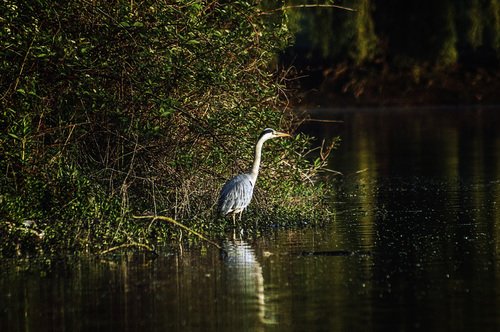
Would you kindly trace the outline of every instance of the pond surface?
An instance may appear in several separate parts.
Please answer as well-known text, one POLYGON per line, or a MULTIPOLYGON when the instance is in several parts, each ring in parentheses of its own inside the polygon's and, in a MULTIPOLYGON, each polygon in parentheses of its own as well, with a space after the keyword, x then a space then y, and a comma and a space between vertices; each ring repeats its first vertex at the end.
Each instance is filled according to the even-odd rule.
POLYGON ((43 269, 16 270, 16 264, 5 263, 0 274, 0 331, 7 331, 188 331, 192 330, 225 331, 294 330, 298 331, 437 330, 500 330, 500 109, 487 109, 426 109, 346 111, 320 110, 312 112, 313 117, 344 121, 340 123, 308 122, 301 130, 327 139, 339 134, 343 142, 333 154, 330 167, 344 175, 336 177, 338 190, 331 202, 337 216, 323 228, 280 230, 262 237, 246 239, 227 239, 225 255, 210 246, 201 250, 175 250, 171 254, 154 257, 144 254, 125 255, 108 260, 94 258, 72 261, 51 262, 43 269))

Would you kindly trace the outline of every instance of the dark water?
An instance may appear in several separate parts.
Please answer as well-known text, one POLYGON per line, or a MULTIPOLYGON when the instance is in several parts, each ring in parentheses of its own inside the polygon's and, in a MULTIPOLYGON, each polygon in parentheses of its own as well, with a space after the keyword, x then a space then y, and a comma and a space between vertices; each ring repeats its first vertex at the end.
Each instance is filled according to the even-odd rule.
POLYGON ((344 173, 337 180, 338 192, 330 199, 337 216, 325 228, 279 231, 262 237, 226 241, 226 256, 210 247, 199 250, 176 250, 156 258, 143 254, 128 255, 105 260, 96 258, 46 263, 50 268, 19 270, 14 262, 4 262, 0 274, 0 331, 170 331, 175 330, 234 331, 285 330, 307 331, 428 330, 471 330, 492 331, 500 328, 500 109, 466 110, 437 109, 431 110, 401 110, 313 113, 315 117, 345 121, 341 123, 312 122, 302 127, 304 131, 323 137, 341 135, 342 143, 332 156, 331 168, 344 173))

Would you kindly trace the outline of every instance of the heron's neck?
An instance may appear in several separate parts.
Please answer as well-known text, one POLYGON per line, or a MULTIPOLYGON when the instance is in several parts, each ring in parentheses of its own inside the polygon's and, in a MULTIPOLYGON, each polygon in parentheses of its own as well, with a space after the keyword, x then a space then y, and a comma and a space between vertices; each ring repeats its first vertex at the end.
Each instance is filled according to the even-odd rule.
POLYGON ((263 145, 266 140, 265 138, 261 138, 257 143, 255 147, 255 153, 254 160, 251 172, 250 174, 252 177, 254 183, 254 185, 257 178, 259 171, 261 160, 262 149, 263 145))

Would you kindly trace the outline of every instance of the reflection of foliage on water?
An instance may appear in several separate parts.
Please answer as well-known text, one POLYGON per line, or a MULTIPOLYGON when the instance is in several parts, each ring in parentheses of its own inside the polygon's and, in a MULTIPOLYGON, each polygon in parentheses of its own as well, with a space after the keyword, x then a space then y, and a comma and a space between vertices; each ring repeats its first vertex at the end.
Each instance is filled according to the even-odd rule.
MULTIPOLYGON (((499 138, 496 126, 498 116, 495 110, 460 111, 456 110, 441 110, 413 111, 404 112, 368 113, 346 115, 342 118, 357 130, 345 133, 342 148, 352 152, 345 153, 342 172, 348 173, 347 169, 354 171, 368 167, 368 171, 357 175, 348 188, 350 195, 339 189, 336 200, 349 202, 348 206, 360 207, 361 215, 357 220, 367 223, 373 237, 367 244, 381 247, 382 252, 399 247, 400 252, 413 252, 418 264, 431 261, 441 254, 453 258, 456 270, 471 260, 485 253, 498 252, 500 247, 500 217, 497 199, 499 190, 500 168, 499 138), (398 239, 392 235, 401 233, 407 234, 398 239)), ((332 160, 332 167, 339 168, 336 160, 332 160)))

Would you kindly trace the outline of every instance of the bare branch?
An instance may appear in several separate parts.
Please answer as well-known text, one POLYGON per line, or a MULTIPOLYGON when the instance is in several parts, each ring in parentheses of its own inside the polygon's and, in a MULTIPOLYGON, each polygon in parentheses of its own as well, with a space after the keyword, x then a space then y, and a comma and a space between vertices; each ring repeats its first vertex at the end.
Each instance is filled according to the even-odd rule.
POLYGON ((333 8, 356 12, 356 10, 352 8, 338 5, 330 4, 304 4, 300 5, 296 5, 284 6, 279 8, 264 12, 260 14, 265 15, 280 11, 284 11, 288 9, 310 8, 333 8))

